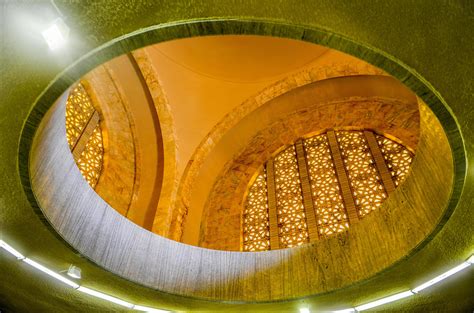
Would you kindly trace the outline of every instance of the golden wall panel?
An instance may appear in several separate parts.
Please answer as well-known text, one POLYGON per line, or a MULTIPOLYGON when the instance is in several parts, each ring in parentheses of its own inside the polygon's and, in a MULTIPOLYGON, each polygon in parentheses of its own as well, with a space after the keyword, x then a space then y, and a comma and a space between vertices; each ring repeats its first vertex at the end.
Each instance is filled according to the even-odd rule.
POLYGON ((71 90, 66 103, 66 136, 70 150, 72 152, 77 165, 82 175, 91 187, 95 187, 100 177, 103 165, 104 146, 103 145, 102 131, 98 122, 98 117, 93 118, 96 113, 95 109, 89 96, 83 85, 79 83, 71 90))
POLYGON ((274 162, 277 214, 279 231, 280 243, 281 248, 291 247, 300 245, 309 241, 306 219, 304 210, 301 186, 298 169, 298 165, 296 157, 295 147, 291 146, 280 153, 275 157, 274 162))
MULTIPOLYGON (((334 141, 342 156, 342 176, 338 176, 328 137, 329 132, 307 138, 303 140, 304 157, 299 163, 295 152, 296 144, 286 148, 265 164, 271 178, 270 182, 263 171, 259 173, 256 180, 250 185, 244 204, 242 226, 243 251, 253 251, 275 249, 296 246, 310 241, 309 233, 317 232, 319 238, 326 238, 334 234, 348 230, 350 224, 379 208, 388 195, 381 179, 366 138, 367 134, 374 135, 371 131, 343 130, 337 131, 329 130, 336 135, 334 141), (348 198, 356 204, 357 213, 355 221, 349 221, 339 179, 345 179, 348 183, 348 198), (310 188, 310 203, 305 202, 300 176, 307 172, 309 178, 310 188), (269 200, 272 193, 276 199, 276 211, 278 223, 270 223, 269 212, 272 208, 269 200), (275 229, 278 233, 279 245, 270 247, 270 236, 275 229), (307 210, 316 214, 316 224, 308 223, 306 215, 307 210), (274 179, 275 190, 266 187, 274 179)), ((394 181, 404 179, 408 172, 412 156, 406 147, 378 134, 377 139, 385 156, 386 165, 392 172, 394 181)))
POLYGON ((80 157, 76 162, 83 176, 92 188, 94 188, 100 176, 102 168, 104 148, 103 147, 101 130, 99 125, 97 125, 87 143, 80 157))
POLYGON ((245 202, 243 216, 243 251, 256 251, 269 250, 270 244, 269 222, 267 188, 265 171, 263 170, 256 178, 249 191, 245 202))
POLYGON ((335 233, 343 231, 349 227, 348 220, 345 209, 332 159, 328 141, 326 135, 321 135, 312 137, 305 140, 304 144, 310 176, 313 200, 316 210, 318 225, 318 232, 321 237, 326 237, 335 233))
POLYGON ((374 210, 378 209, 387 197, 380 177, 378 173, 372 156, 364 135, 362 131, 341 131, 336 133, 337 138, 343 158, 345 167, 348 175, 359 216, 362 217, 374 210))
POLYGON ((380 135, 376 136, 378 144, 383 155, 388 168, 391 173, 394 182, 396 186, 400 185, 406 178, 408 174, 413 157, 413 153, 412 153, 402 145, 397 143, 394 141, 380 135))

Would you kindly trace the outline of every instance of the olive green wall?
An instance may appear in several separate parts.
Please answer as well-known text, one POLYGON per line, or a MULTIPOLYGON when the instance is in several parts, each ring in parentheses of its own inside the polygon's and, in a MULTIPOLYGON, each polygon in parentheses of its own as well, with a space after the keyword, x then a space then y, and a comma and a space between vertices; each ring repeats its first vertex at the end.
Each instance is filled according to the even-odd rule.
MULTIPOLYGON (((385 278, 402 273, 414 276, 413 282, 421 282, 429 278, 427 274, 440 272, 464 260, 474 251, 473 225, 474 215, 474 172, 468 165, 474 165, 474 111, 471 107, 473 101, 474 35, 474 4, 470 1, 418 1, 396 0, 375 2, 371 0, 285 1, 266 0, 244 1, 106 1, 56 1, 71 29, 71 40, 67 53, 50 53, 33 22, 51 20, 53 9, 49 1, 35 2, 1 2, 0 7, 0 172, 0 237, 30 257, 56 269, 66 268, 71 262, 83 268, 83 284, 142 304, 182 310, 219 310, 226 306, 227 310, 295 310, 303 301, 313 307, 339 301, 343 307, 387 295, 368 282, 354 290, 347 288, 344 292, 354 294, 352 299, 342 298, 340 293, 283 303, 240 306, 182 298, 146 289, 114 276, 78 256, 42 223, 26 198, 19 176, 19 143, 22 127, 34 102, 59 73, 70 64, 93 49, 115 38, 148 26, 171 22, 206 18, 221 19, 245 18, 281 22, 285 24, 302 25, 339 34, 362 45, 383 51, 387 58, 381 58, 367 50, 347 45, 347 51, 376 64, 412 87, 431 106, 441 106, 414 77, 428 81, 433 87, 431 91, 441 96, 455 117, 462 132, 467 159, 464 159, 462 143, 448 114, 439 117, 448 129, 448 136, 454 149, 457 175, 451 217, 433 239, 415 255, 383 274, 385 278), (405 65, 416 76, 407 76, 389 61, 392 57, 405 65)), ((38 312, 113 311, 118 308, 62 286, 0 251, 0 308, 13 312, 34 311, 38 312)), ((474 300, 469 293, 474 287, 471 270, 426 293, 385 308, 395 311, 472 311, 474 300)), ((59 95, 72 81, 99 62, 130 48, 157 41, 157 36, 145 35, 115 45, 115 49, 101 51, 97 58, 85 60, 78 69, 68 72, 43 100, 59 95)), ((312 40, 313 33, 286 27, 273 28, 267 23, 254 23, 245 27, 235 22, 232 33, 270 34, 312 40)), ((220 33, 220 22, 171 28, 160 33, 162 39, 191 35, 195 33, 220 33)), ((322 44, 337 45, 337 37, 327 35, 318 39, 322 44)), ((39 102, 39 112, 44 112, 52 101, 39 102)), ((39 122, 40 115, 32 115, 28 125, 33 126, 39 122)), ((20 164, 25 171, 24 148, 20 164)), ((25 145, 33 133, 26 133, 25 145)))

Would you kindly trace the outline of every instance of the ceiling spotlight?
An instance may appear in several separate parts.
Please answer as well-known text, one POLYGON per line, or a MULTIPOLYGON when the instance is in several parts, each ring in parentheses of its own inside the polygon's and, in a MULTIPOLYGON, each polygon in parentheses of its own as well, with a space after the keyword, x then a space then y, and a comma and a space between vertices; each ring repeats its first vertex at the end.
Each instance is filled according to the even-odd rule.
POLYGON ((62 18, 57 18, 47 29, 42 32, 42 35, 51 50, 54 51, 64 46, 67 41, 69 34, 69 27, 65 23, 62 18))
POLYGON ((68 268, 67 275, 69 276, 77 279, 81 279, 81 270, 80 268, 73 265, 70 265, 69 270, 68 268))

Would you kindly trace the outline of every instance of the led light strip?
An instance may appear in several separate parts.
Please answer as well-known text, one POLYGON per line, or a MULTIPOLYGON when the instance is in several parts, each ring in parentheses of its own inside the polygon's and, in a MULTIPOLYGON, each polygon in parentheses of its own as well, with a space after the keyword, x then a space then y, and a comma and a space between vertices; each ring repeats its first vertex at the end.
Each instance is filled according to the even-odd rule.
POLYGON ((366 310, 405 298, 415 295, 421 291, 429 287, 434 285, 447 278, 467 268, 474 263, 474 255, 471 255, 468 260, 457 266, 447 271, 423 284, 410 290, 392 295, 372 302, 351 308, 343 309, 344 310, 331 311, 334 313, 345 313, 360 312, 366 310))
POLYGON ((73 281, 72 281, 53 271, 37 262, 25 257, 25 256, 12 247, 2 240, 0 240, 0 247, 2 248, 17 258, 17 259, 22 261, 46 274, 79 291, 98 298, 123 306, 127 308, 139 311, 158 313, 170 313, 170 311, 153 308, 130 303, 123 300, 98 291, 85 287, 81 286, 73 281))
MULTIPOLYGON (((40 264, 26 257, 2 240, 0 240, 0 247, 7 251, 18 259, 43 272, 69 286, 79 291, 87 294, 134 310, 147 312, 160 313, 171 313, 169 311, 143 306, 127 302, 123 300, 98 291, 81 286, 40 264)), ((421 285, 411 290, 399 293, 368 303, 357 306, 353 308, 348 308, 331 312, 338 313, 346 313, 359 312, 383 305, 392 302, 415 295, 421 291, 432 286, 449 277, 465 269, 474 264, 474 255, 471 255, 468 260, 421 285)), ((308 313, 311 311, 307 308, 301 308, 300 313, 308 313)))
POLYGON ((355 307, 355 310, 358 312, 370 309, 381 305, 399 300, 413 295, 415 294, 411 291, 406 291, 401 293, 400 293, 383 298, 366 304, 355 307))

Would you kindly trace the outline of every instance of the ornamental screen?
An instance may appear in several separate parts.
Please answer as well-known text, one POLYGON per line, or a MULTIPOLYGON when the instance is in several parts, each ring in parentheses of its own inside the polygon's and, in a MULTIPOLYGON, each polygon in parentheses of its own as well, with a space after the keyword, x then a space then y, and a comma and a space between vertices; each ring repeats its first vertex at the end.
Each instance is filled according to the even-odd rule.
POLYGON ((267 162, 248 189, 244 203, 242 224, 242 250, 247 251, 259 251, 292 247, 329 236, 347 230, 354 219, 361 219, 374 210, 378 209, 393 189, 388 185, 399 186, 408 174, 413 155, 405 146, 388 138, 370 131, 338 131, 330 130, 325 133, 302 140, 285 149, 267 162), (316 223, 309 223, 311 215, 316 223), (297 145, 302 145, 303 149, 296 149, 297 145), (272 215, 276 223, 270 223, 272 215), (383 162, 375 162, 377 158, 383 162))
POLYGON ((299 245, 308 241, 308 234, 304 207, 297 161, 295 147, 291 146, 277 155, 274 159, 274 171, 276 195, 276 207, 278 226, 278 236, 283 246, 288 247, 299 245))
POLYGON ((71 91, 67 100, 66 107, 66 135, 68 144, 77 165, 82 175, 86 180, 90 186, 94 188, 101 174, 104 152, 103 147, 102 132, 99 123, 99 115, 92 105, 91 99, 82 85, 78 83, 71 91))

